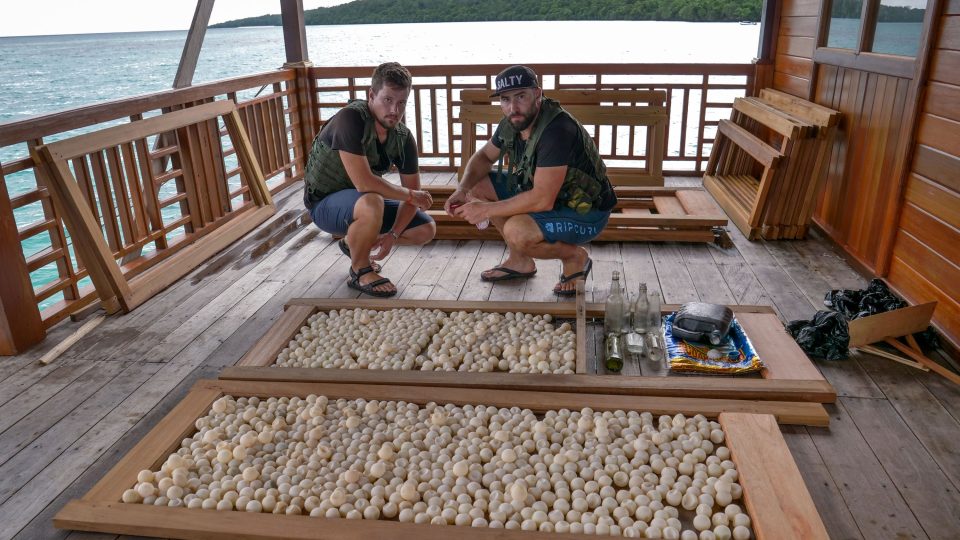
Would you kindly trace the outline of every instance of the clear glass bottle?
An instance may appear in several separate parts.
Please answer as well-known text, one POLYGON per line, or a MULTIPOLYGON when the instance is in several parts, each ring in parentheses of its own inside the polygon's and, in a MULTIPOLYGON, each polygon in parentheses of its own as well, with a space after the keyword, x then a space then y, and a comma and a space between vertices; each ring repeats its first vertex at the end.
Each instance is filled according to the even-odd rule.
POLYGON ((632 330, 640 335, 646 333, 649 325, 650 316, 649 312, 650 308, 650 303, 648 298, 647 287, 645 283, 640 283, 638 294, 633 305, 632 330))
POLYGON ((661 315, 661 299, 659 291, 650 291, 647 309, 647 333, 659 334, 662 322, 661 315))
POLYGON ((609 293, 605 301, 604 324, 604 329, 605 335, 612 333, 620 334, 623 330, 623 324, 625 309, 623 294, 620 282, 620 275, 619 271, 614 271, 612 277, 609 293))
POLYGON ((618 332, 611 332, 606 334, 605 347, 604 364, 607 370, 614 372, 620 372, 624 364, 624 359, 620 343, 621 337, 618 332))

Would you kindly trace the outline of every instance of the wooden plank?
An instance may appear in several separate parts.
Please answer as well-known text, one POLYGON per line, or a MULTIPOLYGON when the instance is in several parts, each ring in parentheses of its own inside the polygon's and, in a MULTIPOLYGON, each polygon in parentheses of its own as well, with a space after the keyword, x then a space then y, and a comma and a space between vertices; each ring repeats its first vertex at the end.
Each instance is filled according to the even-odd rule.
POLYGON ((112 127, 45 145, 52 157, 65 160, 105 148, 118 145, 159 133, 171 131, 181 126, 196 123, 226 114, 235 109, 235 105, 229 101, 217 101, 212 103, 172 112, 137 122, 112 127))
POLYGON ((894 484, 857 426, 846 410, 844 403, 852 398, 840 398, 837 404, 827 406, 831 416, 831 425, 829 429, 817 428, 807 428, 820 455, 864 538, 921 538, 926 536, 899 492, 891 488, 894 484))
POLYGON ((279 354, 298 333, 307 320, 317 309, 307 306, 292 306, 285 310, 279 320, 273 325, 265 336, 252 348, 241 359, 236 365, 240 366, 268 366, 274 363, 279 354))
MULTIPOLYGON (((930 247, 936 253, 950 261, 960 261, 960 230, 953 228, 912 204, 908 203, 903 205, 900 221, 900 233, 923 239, 923 243, 930 247)), ((899 256, 896 241, 894 247, 894 254, 899 256)))
POLYGON ((39 168, 43 170, 50 181, 47 187, 56 202, 60 215, 70 230, 76 252, 83 261, 90 278, 96 287, 102 302, 109 312, 113 312, 118 300, 122 306, 130 291, 103 238, 99 233, 100 229, 87 205, 83 203, 83 196, 68 167, 64 161, 55 161, 47 145, 31 150, 39 168))
POLYGON ((772 148, 758 138, 739 126, 722 118, 719 122, 718 132, 729 138, 732 142, 745 151, 756 160, 765 166, 770 167, 774 166, 782 156, 778 151, 772 148))
POLYGON ((932 315, 937 304, 935 301, 922 304, 911 306, 884 313, 863 317, 849 322, 850 342, 850 347, 857 347, 881 341, 888 337, 897 337, 924 331, 929 326, 932 315))
POLYGON ((585 280, 579 279, 575 282, 576 288, 576 317, 575 330, 577 338, 576 341, 576 367, 575 372, 579 374, 583 374, 587 373, 587 359, 586 344, 587 340, 586 323, 586 311, 585 280))
POLYGON ((747 509, 754 518, 752 529, 758 540, 771 540, 788 538, 829 539, 828 535, 796 465, 774 419, 768 416, 722 413, 719 418, 726 437, 725 443, 730 448, 732 460, 736 463, 747 509))
POLYGON ((758 354, 766 365, 763 374, 766 379, 785 379, 818 380, 823 378, 819 371, 816 367, 798 347, 789 347, 795 344, 789 334, 784 330, 774 316, 762 314, 753 314, 743 313, 736 316, 757 350, 758 354))
POLYGON ((433 372, 405 371, 323 369, 319 368, 274 368, 242 366, 237 367, 224 369, 218 377, 222 380, 253 380, 279 382, 318 382, 342 384, 405 385, 429 387, 452 387, 482 389, 492 389, 621 395, 705 398, 716 399, 730 398, 763 401, 832 403, 837 395, 825 380, 771 379, 696 376, 671 377, 615 376, 578 374, 574 376, 547 374, 433 372))
POLYGON ((204 236, 202 241, 197 241, 180 250, 177 254, 150 268, 130 281, 132 292, 125 300, 127 310, 131 310, 147 301, 156 294, 193 270, 196 266, 238 240, 262 223, 275 213, 275 206, 269 205, 245 212, 232 218, 229 222, 204 236))

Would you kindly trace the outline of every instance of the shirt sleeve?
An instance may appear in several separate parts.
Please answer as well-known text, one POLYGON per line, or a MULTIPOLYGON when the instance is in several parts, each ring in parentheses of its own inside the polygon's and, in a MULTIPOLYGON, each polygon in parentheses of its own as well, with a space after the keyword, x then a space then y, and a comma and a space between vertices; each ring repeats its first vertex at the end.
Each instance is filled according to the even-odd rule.
POLYGON ((503 141, 500 135, 500 125, 498 124, 490 141, 496 148, 500 149, 503 145, 503 141))
POLYGON ((404 151, 403 168, 397 163, 398 172, 402 174, 414 174, 419 171, 418 162, 418 149, 416 140, 412 133, 407 135, 404 151))
POLYGON ((536 152, 536 167, 552 167, 569 165, 572 153, 577 140, 577 126, 575 122, 564 114, 554 119, 546 128, 543 133, 536 152))
POLYGON ((333 116, 323 128, 321 136, 322 141, 334 150, 342 150, 351 154, 364 155, 362 147, 362 141, 364 129, 364 123, 359 111, 346 107, 333 116))

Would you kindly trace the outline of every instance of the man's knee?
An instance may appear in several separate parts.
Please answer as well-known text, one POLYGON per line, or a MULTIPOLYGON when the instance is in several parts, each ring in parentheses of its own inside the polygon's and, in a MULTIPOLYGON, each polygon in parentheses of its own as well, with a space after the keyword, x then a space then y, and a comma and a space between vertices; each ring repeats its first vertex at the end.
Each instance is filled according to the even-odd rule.
POLYGON ((525 214, 510 217, 504 224, 502 233, 506 242, 515 248, 524 251, 543 241, 543 237, 541 232, 532 218, 525 214))
POLYGON ((422 245, 432 241, 436 234, 436 222, 431 221, 406 230, 405 229, 403 236, 410 242, 417 245, 422 245))
POLYGON ((354 206, 354 219, 374 219, 381 220, 384 212, 384 198, 380 194, 374 193, 367 193, 360 196, 354 206))

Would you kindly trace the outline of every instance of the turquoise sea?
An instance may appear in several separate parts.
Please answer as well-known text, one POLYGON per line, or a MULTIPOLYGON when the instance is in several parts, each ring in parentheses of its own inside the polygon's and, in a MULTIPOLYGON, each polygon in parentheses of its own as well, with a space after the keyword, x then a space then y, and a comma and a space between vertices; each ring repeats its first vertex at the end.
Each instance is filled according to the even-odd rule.
MULTIPOLYGON (((372 65, 393 59, 407 65, 570 62, 575 63, 748 63, 756 54, 760 25, 633 21, 570 21, 562 22, 495 22, 335 26, 307 27, 309 54, 315 65, 372 65)), ((186 31, 155 32, 0 38, 0 130, 5 122, 119 98, 169 89, 176 71, 186 31)), ((277 69, 285 61, 281 28, 208 29, 194 79, 197 83, 277 69)), ((34 188, 34 180, 29 171, 5 178, 11 196, 34 188)), ((39 205, 30 205, 16 212, 18 227, 34 222, 42 215, 39 205)), ((0 161, 5 163, 28 154, 23 145, 0 148, 0 161)), ((53 265, 34 271, 32 280, 36 288, 56 277, 53 265)), ((23 247, 28 256, 50 245, 36 237, 23 247)), ((61 300, 59 296, 46 301, 45 305, 61 300)))

